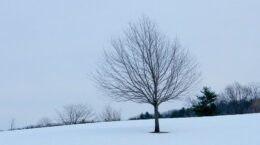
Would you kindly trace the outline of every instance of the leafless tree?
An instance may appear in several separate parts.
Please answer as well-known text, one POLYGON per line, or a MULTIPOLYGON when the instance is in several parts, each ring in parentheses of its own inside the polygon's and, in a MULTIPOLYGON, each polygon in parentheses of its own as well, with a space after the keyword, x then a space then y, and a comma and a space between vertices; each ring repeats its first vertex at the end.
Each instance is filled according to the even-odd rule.
POLYGON ((61 122, 61 123, 66 124, 77 124, 83 122, 85 122, 91 119, 91 118, 94 114, 93 113, 93 109, 87 105, 85 104, 71 104, 73 105, 68 105, 64 106, 62 111, 58 111, 58 115, 61 122))
POLYGON ((257 108, 256 108, 257 103, 256 102, 260 97, 260 91, 258 85, 254 84, 244 85, 242 85, 236 82, 236 83, 233 84, 226 87, 222 93, 221 92, 217 100, 218 109, 224 114, 233 114, 250 113, 255 112, 257 108))
POLYGON ((143 17, 139 23, 135 23, 129 24, 129 28, 125 32, 122 38, 111 40, 112 52, 105 51, 105 64, 97 72, 98 74, 96 78, 102 89, 117 101, 132 101, 138 103, 146 103, 151 104, 154 108, 155 124, 155 128, 154 132, 160 132, 159 121, 159 113, 158 108, 160 104, 177 98, 186 94, 189 89, 198 81, 199 74, 197 71, 197 66, 194 60, 189 55, 187 50, 181 47, 177 41, 170 41, 168 37, 161 33, 158 29, 157 25, 147 17, 143 17))
POLYGON ((109 122, 110 121, 120 121, 121 119, 121 111, 113 109, 111 106, 106 106, 100 116, 100 119, 103 121, 109 122))
POLYGON ((15 119, 13 118, 10 123, 10 126, 9 130, 11 131, 15 129, 15 119))
POLYGON ((45 118, 40 119, 37 124, 38 126, 45 127, 50 126, 52 124, 52 120, 47 117, 43 117, 45 118))
POLYGON ((260 97, 260 91, 258 86, 253 84, 249 85, 242 85, 236 82, 236 83, 233 84, 226 87, 224 91, 220 96, 220 100, 224 100, 228 102, 233 101, 237 101, 246 100, 255 99, 260 97))

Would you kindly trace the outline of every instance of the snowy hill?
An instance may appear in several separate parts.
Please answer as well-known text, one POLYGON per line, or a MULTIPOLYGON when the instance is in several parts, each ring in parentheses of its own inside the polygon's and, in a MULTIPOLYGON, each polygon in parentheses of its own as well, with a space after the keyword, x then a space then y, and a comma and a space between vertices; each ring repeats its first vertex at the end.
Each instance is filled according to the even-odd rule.
POLYGON ((129 121, 87 124, 47 128, 26 130, 7 132, 0 132, 0 145, 260 145, 260 114, 249 114, 247 115, 219 116, 215 117, 188 118, 172 119, 161 119, 161 130, 169 132, 169 133, 154 134, 149 132, 153 130, 153 120, 129 121))

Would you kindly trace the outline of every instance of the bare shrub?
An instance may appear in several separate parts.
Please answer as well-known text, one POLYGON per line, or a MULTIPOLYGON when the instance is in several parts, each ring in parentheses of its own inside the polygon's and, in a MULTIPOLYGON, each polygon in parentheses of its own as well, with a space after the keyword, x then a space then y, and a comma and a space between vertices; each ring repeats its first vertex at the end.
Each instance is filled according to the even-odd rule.
POLYGON ((85 104, 70 104, 72 105, 67 105, 63 107, 62 111, 58 111, 58 116, 61 123, 66 124, 76 124, 89 121, 89 119, 90 121, 92 116, 93 118, 94 112, 93 114, 93 109, 89 106, 85 104))
POLYGON ((106 106, 100 116, 101 121, 107 121, 105 122, 114 121, 120 121, 121 119, 121 111, 116 110, 114 109, 110 106, 106 106))
POLYGON ((52 125, 52 120, 50 118, 46 117, 45 117, 41 119, 37 122, 37 126, 42 127, 47 127, 52 125))

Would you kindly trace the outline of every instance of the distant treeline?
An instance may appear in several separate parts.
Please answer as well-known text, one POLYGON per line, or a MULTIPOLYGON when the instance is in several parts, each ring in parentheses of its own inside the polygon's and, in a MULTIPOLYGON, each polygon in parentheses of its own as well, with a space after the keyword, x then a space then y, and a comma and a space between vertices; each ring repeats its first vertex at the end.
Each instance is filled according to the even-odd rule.
MULTIPOLYGON (((172 118, 189 117, 204 116, 227 115, 239 114, 254 113, 260 113, 260 93, 259 88, 255 85, 240 85, 239 83, 235 83, 232 85, 228 85, 222 93, 217 94, 208 87, 204 87, 201 93, 202 95, 196 97, 196 99, 190 99, 190 107, 183 108, 175 110, 171 110, 160 114, 160 118, 172 118)), ((135 117, 130 118, 130 120, 149 119, 153 118, 153 114, 146 112, 139 115, 135 117)))

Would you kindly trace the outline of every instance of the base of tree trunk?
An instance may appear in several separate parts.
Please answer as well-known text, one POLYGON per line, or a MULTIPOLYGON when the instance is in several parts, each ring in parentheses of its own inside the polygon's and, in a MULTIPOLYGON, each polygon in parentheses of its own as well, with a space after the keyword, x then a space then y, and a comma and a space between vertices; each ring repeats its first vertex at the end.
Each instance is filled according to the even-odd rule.
POLYGON ((164 133, 168 133, 170 132, 166 132, 160 131, 162 132, 149 132, 151 133, 155 133, 159 134, 164 133))

